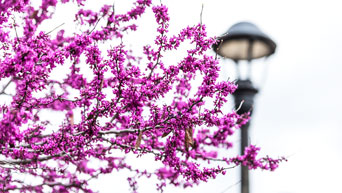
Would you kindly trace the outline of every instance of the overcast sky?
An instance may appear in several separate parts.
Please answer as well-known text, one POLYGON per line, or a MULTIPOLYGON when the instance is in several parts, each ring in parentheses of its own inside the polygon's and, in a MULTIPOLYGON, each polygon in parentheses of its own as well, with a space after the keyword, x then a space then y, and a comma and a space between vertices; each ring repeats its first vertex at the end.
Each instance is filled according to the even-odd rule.
MULTIPOLYGON (((249 21, 254 23, 277 43, 277 49, 275 54, 267 60, 259 60, 254 63, 254 70, 259 73, 253 77, 261 90, 257 98, 254 114, 252 120, 250 142, 261 147, 262 155, 279 156, 289 156, 287 163, 282 164, 275 172, 261 171, 251 171, 251 193, 311 193, 336 192, 340 190, 342 154, 342 129, 341 125, 342 93, 340 83, 342 83, 342 34, 342 2, 337 0, 289 0, 285 1, 265 0, 241 0, 237 1, 221 0, 163 0, 162 2, 168 5, 171 20, 170 25, 170 34, 175 33, 188 25, 193 25, 199 23, 202 2, 204 6, 202 19, 210 36, 217 36, 222 34, 232 25, 241 21, 249 21)), ((225 176, 220 176, 216 179, 189 190, 169 188, 165 192, 220 193, 239 193, 239 169, 233 169, 225 176)), ((138 48, 154 39, 155 28, 153 16, 150 9, 147 14, 139 22, 140 27, 129 40, 133 48, 138 48)), ((116 176, 101 178, 99 182, 95 183, 94 187, 102 192, 128 192, 127 181, 117 174, 116 176)), ((124 13, 131 7, 131 0, 115 0, 116 11, 124 13)), ((223 70, 221 74, 222 78, 229 76, 234 77, 232 71, 234 64, 230 61, 222 61, 223 70)), ((155 184, 144 180, 139 186, 141 192, 154 192, 155 184)), ((93 8, 98 8, 101 1, 92 4, 93 8)), ((64 21, 65 13, 61 13, 58 17, 64 21)), ((65 28, 72 26, 72 22, 66 22, 65 28)), ((179 55, 170 56, 171 61, 179 55)), ((160 2, 154 1, 155 5, 160 2)), ((105 1, 111 3, 114 1, 105 1)))

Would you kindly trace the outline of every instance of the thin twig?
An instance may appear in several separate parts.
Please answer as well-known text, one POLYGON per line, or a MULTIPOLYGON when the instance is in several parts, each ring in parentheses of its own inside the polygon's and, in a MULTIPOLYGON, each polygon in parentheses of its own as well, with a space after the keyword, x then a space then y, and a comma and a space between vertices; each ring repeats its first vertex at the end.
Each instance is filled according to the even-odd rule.
POLYGON ((60 157, 66 155, 63 153, 58 153, 60 154, 50 155, 52 156, 47 156, 36 159, 32 159, 18 160, 0 160, 0 165, 11 164, 9 165, 20 164, 27 164, 34 163, 35 161, 39 162, 37 161, 44 161, 49 160, 56 157, 60 157))
POLYGON ((104 16, 104 15, 100 17, 97 21, 95 25, 92 30, 88 32, 88 35, 92 33, 95 29, 97 26, 99 22, 104 16))
POLYGON ((235 111, 236 112, 240 110, 244 102, 244 100, 242 100, 239 106, 235 111))
POLYGON ((5 91, 12 81, 12 79, 10 79, 8 83, 3 87, 0 93, 0 96, 2 94, 6 94, 5 91))
MULTIPOLYGON (((141 130, 137 129, 127 129, 123 130, 115 130, 103 131, 99 131, 99 134, 103 135, 110 134, 117 134, 132 133, 137 133, 141 130)), ((154 128, 152 127, 147 127, 143 129, 142 128, 141 132, 147 131, 152 129, 154 128)), ((156 129, 161 128, 165 128, 162 126, 155 126, 157 127, 153 127, 156 129)))
POLYGON ((241 184, 241 180, 239 180, 239 181, 229 186, 220 193, 223 193, 235 186, 239 184, 240 182, 241 184))
POLYGON ((220 42, 217 48, 215 54, 216 52, 215 56, 215 60, 217 60, 218 56, 218 52, 220 48, 223 41, 221 39, 220 42))
POLYGON ((12 24, 14 28, 16 36, 18 41, 20 42, 16 28, 16 22, 14 17, 13 15, 12 19, 14 23, 12 24))
POLYGON ((63 23, 61 24, 50 31, 44 34, 47 35, 51 33, 55 30, 64 25, 66 23, 63 23))
POLYGON ((202 17, 204 5, 202 2, 202 6, 200 16, 200 23, 202 27, 202 17))

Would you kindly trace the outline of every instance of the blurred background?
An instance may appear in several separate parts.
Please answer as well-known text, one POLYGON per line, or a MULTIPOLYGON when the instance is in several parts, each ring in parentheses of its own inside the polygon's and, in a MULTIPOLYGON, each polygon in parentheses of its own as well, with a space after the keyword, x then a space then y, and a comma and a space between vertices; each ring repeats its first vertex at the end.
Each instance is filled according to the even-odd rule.
MULTIPOLYGON (((323 1, 317 0, 310 1, 306 0, 296 1, 249 0, 231 1, 210 0, 201 2, 205 5, 202 18, 207 27, 208 35, 217 36, 223 34, 232 25, 241 21, 249 21, 255 24, 272 38, 277 44, 276 53, 267 60, 259 60, 252 63, 254 70, 262 69, 258 77, 254 77, 259 84, 260 92, 257 96, 250 128, 250 143, 258 145, 262 148, 261 152, 273 156, 283 155, 288 157, 288 162, 283 164, 274 172, 256 170, 251 172, 250 181, 250 193, 301 193, 338 192, 342 169, 342 139, 341 123, 342 93, 342 64, 341 60, 342 50, 342 13, 339 9, 342 5, 342 1, 334 0, 323 1)), ((181 25, 194 22, 198 19, 201 8, 201 3, 197 1, 173 1, 168 4, 171 15, 171 19, 181 25)), ((239 179, 238 173, 234 181, 226 176, 221 176, 217 182, 210 187, 210 182, 190 192, 239 192, 240 186, 233 183, 239 179)), ((226 72, 235 64, 231 61, 224 61, 226 72)), ((239 173, 239 169, 233 172, 239 173)))
MULTIPOLYGON (((254 144, 262 148, 261 155, 269 155, 273 157, 284 156, 288 157, 288 162, 280 164, 279 168, 273 172, 257 170, 250 172, 250 193, 304 193, 339 192, 342 169, 342 129, 341 125, 342 93, 342 64, 341 60, 342 52, 342 2, 338 0, 289 0, 285 1, 263 0, 241 0, 237 1, 221 0, 177 0, 167 1, 163 0, 162 3, 168 5, 170 17, 170 34, 175 34, 188 25, 192 26, 200 22, 200 15, 203 3, 202 21, 207 27, 208 36, 218 36, 224 33, 234 24, 241 21, 248 21, 255 24, 275 41, 277 45, 277 49, 274 55, 267 59, 260 59, 253 61, 253 79, 260 91, 256 98, 254 113, 251 122, 249 143, 254 144)), ((239 177, 240 168, 236 168, 228 171, 225 176, 220 175, 215 179, 190 189, 167 187, 164 192, 221 193, 236 193, 240 192, 239 177)), ((125 41, 140 53, 143 45, 149 44, 154 40, 156 28, 152 11, 150 10, 138 22, 139 29, 125 41)), ((93 187, 101 192, 129 192, 127 180, 119 173, 112 176, 106 176, 93 183, 93 187)), ((225 80, 229 77, 235 80, 234 61, 221 59, 222 69, 220 77, 225 80)), ((115 0, 115 8, 118 13, 125 13, 132 5, 133 0, 115 0)), ((142 180, 139 184, 139 192, 156 192, 154 182, 142 180)), ((113 0, 103 1, 93 1, 88 5, 97 11, 103 3, 113 4, 113 0)), ((167 57, 170 62, 176 62, 185 54, 181 51, 167 57)), ((74 9, 66 6, 63 12, 56 12, 59 21, 66 21, 65 9, 74 9)), ((239 132, 235 136, 236 144, 232 153, 239 154, 239 132)), ((152 162, 135 163, 146 167, 150 164, 154 164, 151 157, 152 162)), ((62 27, 66 29, 74 25, 72 20, 62 27)), ((158 0, 153 4, 160 4, 158 0)), ((56 22, 53 26, 60 24, 56 22)), ((232 105, 228 108, 234 109, 232 105)))

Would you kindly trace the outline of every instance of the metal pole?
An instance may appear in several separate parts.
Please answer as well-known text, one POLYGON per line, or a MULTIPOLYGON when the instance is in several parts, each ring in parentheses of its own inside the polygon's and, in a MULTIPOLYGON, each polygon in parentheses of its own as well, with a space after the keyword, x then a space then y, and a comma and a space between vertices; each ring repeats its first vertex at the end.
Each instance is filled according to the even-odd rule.
MULTIPOLYGON (((235 100, 235 104, 236 108, 240 107, 240 109, 236 112, 241 115, 245 113, 250 112, 250 116, 252 114, 252 110, 254 103, 254 98, 258 90, 253 86, 251 81, 249 80, 238 80, 237 83, 238 87, 237 89, 233 94, 235 100)), ((241 166, 241 193, 249 193, 249 174, 248 167, 244 166, 241 166)), ((248 134, 248 130, 250 123, 251 122, 247 122, 246 124, 241 127, 241 155, 245 154, 244 153, 245 147, 249 146, 248 141, 249 137, 248 134)))
MULTIPOLYGON (((248 167, 244 166, 241 166, 241 193, 249 193, 249 171, 248 167)), ((248 132, 249 122, 247 123, 241 127, 241 155, 245 154, 244 153, 244 149, 248 146, 248 132)))

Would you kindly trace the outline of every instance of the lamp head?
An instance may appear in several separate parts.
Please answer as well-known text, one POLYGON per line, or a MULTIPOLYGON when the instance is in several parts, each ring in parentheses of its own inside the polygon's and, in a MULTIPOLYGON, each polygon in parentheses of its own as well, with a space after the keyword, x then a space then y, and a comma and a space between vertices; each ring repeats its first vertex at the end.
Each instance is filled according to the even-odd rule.
POLYGON ((276 46, 275 42, 271 39, 264 33, 255 25, 251 23, 247 22, 240 22, 230 27, 228 31, 224 34, 218 37, 218 42, 215 44, 213 46, 214 51, 219 55, 225 58, 229 58, 237 62, 237 61, 242 60, 246 60, 250 61, 258 58, 267 57, 271 55, 275 52, 276 46))

